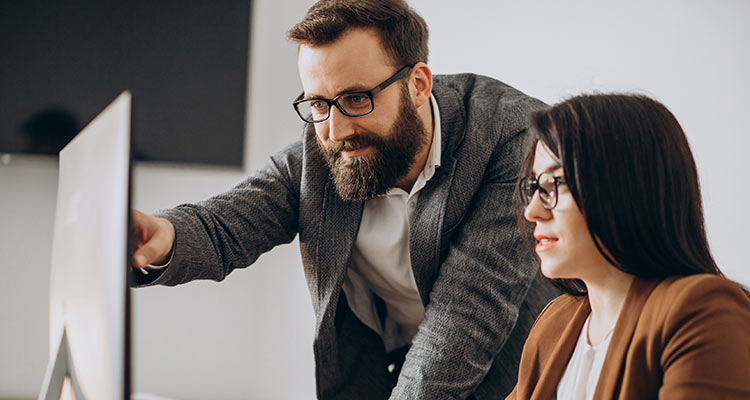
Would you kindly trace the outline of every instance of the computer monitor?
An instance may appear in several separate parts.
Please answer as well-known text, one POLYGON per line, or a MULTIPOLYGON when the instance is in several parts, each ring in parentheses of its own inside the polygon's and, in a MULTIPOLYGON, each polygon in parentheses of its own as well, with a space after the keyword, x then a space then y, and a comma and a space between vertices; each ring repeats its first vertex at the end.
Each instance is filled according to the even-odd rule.
POLYGON ((128 280, 128 254, 131 160, 131 94, 125 91, 89 124, 59 153, 59 177, 51 263, 49 339, 50 359, 39 399, 59 399, 67 386, 75 399, 107 399, 124 400, 130 398, 130 304, 128 280))

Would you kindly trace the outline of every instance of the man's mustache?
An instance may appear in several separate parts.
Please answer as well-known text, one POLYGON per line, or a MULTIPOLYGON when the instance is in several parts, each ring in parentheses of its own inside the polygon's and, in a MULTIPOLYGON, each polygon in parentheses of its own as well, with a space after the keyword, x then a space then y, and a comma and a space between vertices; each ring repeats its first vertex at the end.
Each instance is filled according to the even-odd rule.
POLYGON ((338 155, 341 151, 348 150, 356 150, 362 148, 371 146, 380 147, 383 143, 383 139, 371 132, 365 132, 356 134, 343 141, 332 141, 326 146, 329 153, 338 155))

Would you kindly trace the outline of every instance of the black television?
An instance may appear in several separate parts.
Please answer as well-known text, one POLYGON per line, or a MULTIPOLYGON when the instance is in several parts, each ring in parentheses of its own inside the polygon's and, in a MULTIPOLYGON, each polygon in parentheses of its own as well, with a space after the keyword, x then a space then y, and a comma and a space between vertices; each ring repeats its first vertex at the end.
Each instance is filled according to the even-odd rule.
POLYGON ((134 160, 239 167, 243 165, 250 25, 252 4, 250 0, 198 0, 184 1, 172 0, 144 1, 79 0, 75 1, 25 0, 21 1, 4 1, 0 7, 0 153, 55 155, 84 126, 98 113, 99 107, 124 90, 129 90, 138 101, 138 107, 133 109, 133 124, 136 128, 133 140, 134 160))

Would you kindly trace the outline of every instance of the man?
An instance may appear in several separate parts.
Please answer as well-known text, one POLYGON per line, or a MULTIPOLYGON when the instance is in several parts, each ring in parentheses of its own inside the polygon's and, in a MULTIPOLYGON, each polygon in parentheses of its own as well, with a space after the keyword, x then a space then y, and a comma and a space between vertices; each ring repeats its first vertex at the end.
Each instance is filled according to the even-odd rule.
POLYGON ((396 399, 502 398, 514 387, 522 344, 537 314, 555 292, 539 277, 530 252, 517 231, 513 200, 527 111, 543 104, 495 80, 468 74, 433 78, 427 64, 427 29, 423 20, 401 0, 318 1, 302 20, 290 30, 289 37, 299 45, 298 66, 304 91, 293 105, 305 123, 302 139, 276 154, 266 167, 230 191, 198 204, 184 205, 152 217, 133 211, 137 241, 133 265, 169 264, 140 277, 139 283, 174 285, 197 279, 222 280, 231 270, 248 266, 262 253, 299 235, 303 264, 316 316, 314 348, 318 398, 396 399))

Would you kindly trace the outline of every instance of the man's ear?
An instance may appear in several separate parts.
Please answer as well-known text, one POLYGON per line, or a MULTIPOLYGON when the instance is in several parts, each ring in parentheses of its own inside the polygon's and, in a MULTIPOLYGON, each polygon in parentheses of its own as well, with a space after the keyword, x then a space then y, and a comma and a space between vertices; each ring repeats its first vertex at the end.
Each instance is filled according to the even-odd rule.
POLYGON ((419 108, 425 103, 429 101, 432 88, 432 73, 428 66, 423 62, 418 62, 412 69, 410 75, 411 85, 414 89, 413 94, 416 108, 419 108))

